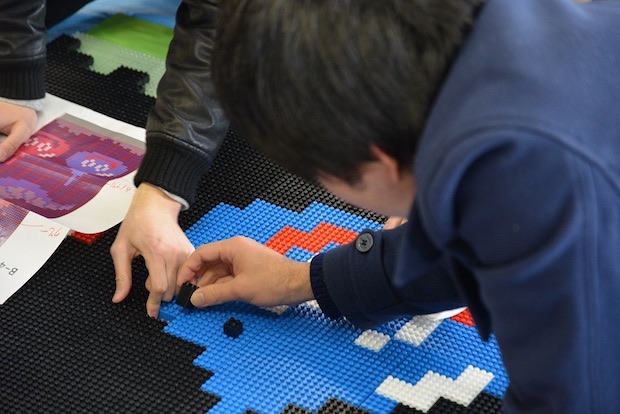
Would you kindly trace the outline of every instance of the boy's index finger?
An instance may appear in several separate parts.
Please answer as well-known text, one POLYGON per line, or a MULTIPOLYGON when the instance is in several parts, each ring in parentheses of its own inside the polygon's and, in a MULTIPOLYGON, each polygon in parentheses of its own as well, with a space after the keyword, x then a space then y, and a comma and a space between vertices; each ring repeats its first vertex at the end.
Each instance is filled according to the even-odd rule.
POLYGON ((146 306, 147 314, 154 318, 158 317, 160 307, 163 296, 164 295, 158 292, 151 291, 147 299, 146 306))
POLYGON ((232 259, 231 256, 230 249, 228 248, 229 240, 223 240, 199 246, 194 252, 192 252, 188 257, 179 270, 179 274, 187 270, 190 270, 195 273, 206 267, 214 266, 223 262, 226 263, 230 263, 232 259))
POLYGON ((221 262, 217 254, 217 250, 213 250, 213 244, 204 245, 199 247, 190 254, 185 261, 179 268, 177 276, 177 286, 181 286, 183 283, 192 281, 195 282, 209 267, 221 262))
POLYGON ((165 261, 163 257, 156 255, 151 255, 147 256, 143 254, 149 276, 150 284, 149 295, 146 304, 147 313, 152 317, 157 317, 162 300, 168 289, 168 282, 165 261))
POLYGON ((134 257, 134 253, 131 251, 123 247, 113 247, 110 252, 111 254, 115 271, 116 288, 112 301, 117 303, 125 299, 131 290, 132 282, 132 261, 134 257))
POLYGON ((20 124, 16 124, 10 132, 4 139, 0 140, 0 162, 3 162, 10 158, 24 142, 28 139, 30 135, 29 130, 25 125, 20 124))

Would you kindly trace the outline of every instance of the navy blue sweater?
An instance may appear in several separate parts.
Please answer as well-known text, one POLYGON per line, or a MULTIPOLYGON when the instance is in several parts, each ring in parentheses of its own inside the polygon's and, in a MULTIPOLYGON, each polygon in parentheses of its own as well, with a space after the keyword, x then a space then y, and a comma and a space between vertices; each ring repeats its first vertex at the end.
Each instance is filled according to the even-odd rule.
POLYGON ((580 4, 570 0, 489 0, 455 62, 433 106, 414 164, 417 192, 409 224, 395 231, 371 232, 375 242, 368 252, 360 252, 354 244, 337 248, 313 259, 311 270, 313 289, 320 304, 329 316, 343 315, 365 329, 399 316, 437 311, 465 303, 469 306, 481 335, 496 334, 510 381, 504 403, 505 413, 620 413, 620 331, 614 323, 620 312, 620 1, 611 0, 580 4))

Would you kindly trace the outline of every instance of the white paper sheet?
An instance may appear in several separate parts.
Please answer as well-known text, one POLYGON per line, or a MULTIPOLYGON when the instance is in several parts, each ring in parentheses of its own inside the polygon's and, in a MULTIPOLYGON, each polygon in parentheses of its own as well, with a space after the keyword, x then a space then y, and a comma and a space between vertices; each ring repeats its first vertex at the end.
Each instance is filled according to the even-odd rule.
MULTIPOLYGON (((76 231, 84 233, 95 233, 102 232, 121 222, 127 211, 135 190, 133 180, 136 172, 132 173, 111 181, 89 202, 75 211, 53 220, 76 231)), ((145 130, 140 128, 109 117, 52 95, 46 94, 44 109, 39 117, 39 128, 65 114, 71 115, 112 131, 126 135, 141 142, 145 142, 145 130)))
POLYGON ((0 247, 0 304, 2 304, 29 280, 43 265, 58 247, 69 232, 68 228, 36 214, 29 212, 19 226, 0 247))
MULTIPOLYGON (((124 176, 108 181, 95 196, 86 203, 68 214, 50 220, 31 211, 19 214, 20 209, 11 208, 10 214, 0 217, 5 221, 0 221, 0 304, 2 304, 20 288, 38 271, 54 252, 69 232, 73 230, 84 233, 98 233, 106 230, 121 222, 127 211, 135 190, 133 182, 135 170, 124 176), (11 214, 20 217, 25 216, 18 225, 15 218, 10 218, 11 214)), ((124 135, 143 144, 145 134, 144 129, 119 121, 70 102, 48 94, 44 100, 44 109, 39 115, 39 128, 67 114, 110 131, 124 135)))

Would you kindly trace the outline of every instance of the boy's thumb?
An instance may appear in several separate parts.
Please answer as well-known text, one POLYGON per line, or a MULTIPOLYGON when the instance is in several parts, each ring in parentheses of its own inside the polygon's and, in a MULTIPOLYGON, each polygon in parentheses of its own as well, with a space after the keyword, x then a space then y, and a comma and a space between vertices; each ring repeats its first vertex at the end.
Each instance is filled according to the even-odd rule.
POLYGON ((222 283, 220 284, 214 284, 205 286, 198 289, 192 294, 191 301, 192 305, 198 308, 203 308, 203 307, 216 305, 231 301, 236 300, 230 287, 230 283, 222 283))
POLYGON ((201 292, 202 288, 201 290, 196 290, 192 295, 190 299, 191 302, 193 306, 200 308, 207 306, 206 300, 202 291, 201 292))

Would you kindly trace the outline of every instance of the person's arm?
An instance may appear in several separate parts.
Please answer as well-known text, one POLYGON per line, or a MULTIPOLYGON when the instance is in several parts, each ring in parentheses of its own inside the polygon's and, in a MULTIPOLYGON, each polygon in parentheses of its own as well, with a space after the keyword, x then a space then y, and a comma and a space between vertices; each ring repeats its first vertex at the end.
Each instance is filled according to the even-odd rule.
POLYGON ((586 156, 575 153, 541 134, 534 134, 516 130, 512 136, 501 139, 491 133, 480 139, 463 140, 464 154, 473 156, 453 156, 462 149, 457 148, 441 159, 449 159, 434 176, 437 180, 426 185, 434 189, 425 194, 423 209, 432 233, 447 246, 467 272, 459 275, 462 286, 469 288, 468 296, 488 313, 490 325, 498 341, 510 382, 504 401, 504 411, 512 413, 574 413, 597 412, 596 405, 615 398, 603 384, 608 380, 615 381, 618 364, 617 347, 620 337, 615 331, 597 328, 607 319, 607 314, 617 314, 616 297, 619 289, 617 243, 619 193, 603 170, 590 164, 586 156), (446 169, 464 171, 458 181, 446 169))
POLYGON ((185 0, 178 9, 173 39, 170 45, 166 61, 166 71, 158 86, 156 103, 148 118, 146 140, 147 150, 135 179, 136 185, 146 182, 162 188, 184 199, 191 205, 195 199, 196 189, 200 180, 213 161, 228 129, 228 121, 221 108, 215 94, 210 67, 210 62, 217 21, 219 14, 219 1, 185 0))
POLYGON ((363 231, 354 242, 331 250, 314 258, 311 264, 311 277, 313 292, 324 313, 333 318, 343 316, 362 329, 370 328, 400 317, 432 313, 464 306, 453 279, 453 271, 450 260, 441 255, 424 236, 422 229, 413 229, 418 235, 418 252, 402 252, 403 239, 419 221, 415 218, 393 230, 375 231, 363 231), (397 268, 400 254, 407 254, 415 264, 405 277, 400 277, 397 268))
POLYGON ((315 298, 326 315, 332 318, 345 316, 360 328, 368 328, 401 316, 431 313, 463 306, 452 281, 450 271, 443 261, 432 260, 409 281, 401 286, 392 278, 402 236, 406 230, 402 226, 396 230, 379 232, 363 232, 356 242, 338 247, 314 257, 310 263, 293 261, 250 239, 238 237, 200 246, 181 267, 179 273, 179 284, 189 282, 200 286, 191 297, 192 305, 200 308, 232 301, 243 301, 260 306, 293 305, 315 298), (360 247, 360 240, 369 241, 368 236, 373 236, 373 245, 368 249, 360 247))
POLYGON ((0 162, 4 162, 35 132, 37 121, 36 109, 40 106, 40 101, 45 95, 44 75, 46 62, 45 55, 45 30, 44 26, 45 2, 40 0, 27 2, 12 0, 0 1, 0 133, 7 136, 0 141, 0 162))
POLYGON ((189 282, 200 287, 192 294, 191 301, 194 306, 201 308, 233 301, 242 301, 264 307, 283 305, 296 305, 314 298, 310 282, 309 263, 294 261, 271 249, 249 238, 238 236, 232 238, 200 246, 188 258, 179 271, 179 284, 189 282))
POLYGON ((228 129, 228 122, 219 106, 212 83, 210 67, 211 52, 219 10, 219 1, 185 0, 178 9, 174 37, 170 45, 166 62, 166 71, 158 87, 156 104, 148 117, 146 139, 146 152, 135 178, 137 191, 111 250, 116 272, 117 287, 113 301, 118 302, 124 299, 130 291, 132 279, 131 262, 138 254, 144 257, 149 273, 147 284, 150 293, 147 304, 147 313, 152 316, 157 316, 161 301, 171 300, 175 292, 178 268, 194 249, 178 224, 178 215, 182 207, 179 201, 168 196, 163 190, 192 204, 199 181, 211 164, 228 129))

